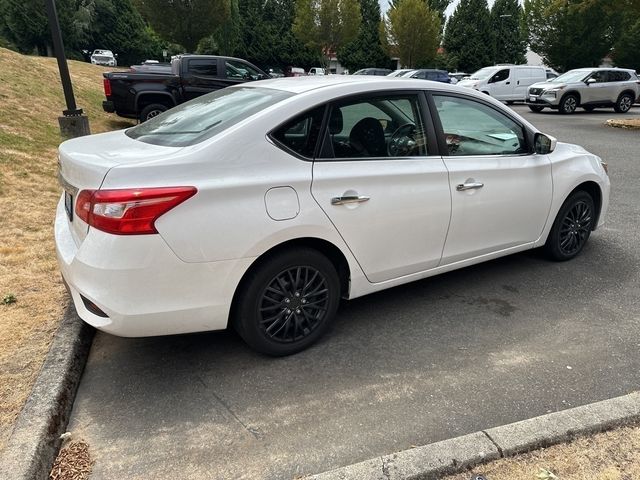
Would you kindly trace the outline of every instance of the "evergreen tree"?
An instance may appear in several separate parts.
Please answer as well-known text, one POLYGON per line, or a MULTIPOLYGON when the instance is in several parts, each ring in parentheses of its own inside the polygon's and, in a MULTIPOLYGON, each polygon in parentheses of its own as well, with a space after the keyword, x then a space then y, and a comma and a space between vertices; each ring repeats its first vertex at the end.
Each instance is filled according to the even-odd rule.
POLYGON ((491 10, 491 18, 495 39, 495 63, 505 63, 522 64, 526 63, 526 53, 527 45, 526 34, 522 26, 522 9, 517 0, 496 0, 491 10))
POLYGON ((486 0, 461 0, 447 23, 444 35, 444 47, 450 59, 455 58, 458 69, 462 71, 473 72, 481 68, 495 63, 495 43, 490 14, 486 0))
POLYGON ((388 13, 388 30, 391 41, 399 56, 402 65, 413 68, 427 67, 435 65, 437 50, 440 43, 440 33, 441 27, 438 13, 431 10, 425 0, 397 0, 388 13))
POLYGON ((546 64, 561 71, 582 67, 598 66, 604 57, 609 53, 614 42, 615 28, 612 28, 612 16, 607 13, 600 0, 525 0, 524 9, 525 19, 529 34, 530 48, 543 57, 546 64))
POLYGON ((362 18, 358 35, 355 40, 344 46, 338 53, 338 59, 343 66, 352 72, 362 68, 371 67, 387 67, 390 63, 390 59, 383 49, 381 42, 379 33, 381 21, 381 17, 380 6, 378 0, 360 0, 360 6, 362 18))

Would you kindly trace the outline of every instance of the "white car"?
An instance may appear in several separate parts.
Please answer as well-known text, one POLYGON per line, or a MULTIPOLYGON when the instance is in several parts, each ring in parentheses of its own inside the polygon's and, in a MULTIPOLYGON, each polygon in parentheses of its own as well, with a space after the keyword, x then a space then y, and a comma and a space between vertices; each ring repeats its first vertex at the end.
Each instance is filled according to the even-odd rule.
POLYGON ((98 65, 109 66, 113 67, 117 66, 117 62, 116 55, 114 55, 112 51, 108 50, 94 50, 90 58, 92 64, 98 65))
POLYGON ((336 314, 340 298, 351 299, 391 287, 535 247, 544 247, 551 257, 563 261, 578 255, 592 231, 603 223, 609 200, 609 181, 603 161, 578 146, 558 143, 496 100, 475 91, 422 80, 398 80, 374 76, 327 76, 273 79, 228 88, 191 100, 133 128, 68 140, 59 147, 60 179, 64 190, 57 209, 55 235, 59 264, 79 316, 98 329, 121 336, 148 336, 223 329, 232 324, 253 348, 271 355, 287 355, 308 347, 322 335, 336 314))

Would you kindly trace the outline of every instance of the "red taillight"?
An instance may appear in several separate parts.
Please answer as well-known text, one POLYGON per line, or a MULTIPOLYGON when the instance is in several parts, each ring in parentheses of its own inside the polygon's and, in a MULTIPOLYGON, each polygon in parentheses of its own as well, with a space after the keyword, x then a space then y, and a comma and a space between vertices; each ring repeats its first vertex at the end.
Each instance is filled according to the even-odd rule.
POLYGON ((108 97, 112 95, 111 85, 110 84, 110 80, 106 78, 104 78, 103 81, 103 83, 105 95, 106 96, 108 97))
POLYGON ((194 187, 162 187, 156 188, 121 189, 107 190, 83 190, 78 195, 75 209, 77 216, 91 226, 108 233, 123 235, 153 234, 158 233, 154 225, 156 220, 162 215, 194 195, 198 190, 194 187))

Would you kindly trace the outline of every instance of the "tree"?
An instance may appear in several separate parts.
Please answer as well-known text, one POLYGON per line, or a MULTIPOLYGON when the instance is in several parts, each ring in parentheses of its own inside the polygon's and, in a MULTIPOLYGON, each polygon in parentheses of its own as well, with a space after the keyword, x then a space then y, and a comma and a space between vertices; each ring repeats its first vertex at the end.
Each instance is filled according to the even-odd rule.
POLYGON ((396 0, 395 4, 391 6, 388 12, 388 29, 392 44, 396 47, 402 65, 413 68, 425 67, 434 63, 440 42, 440 31, 441 27, 438 13, 432 10, 424 0, 396 0))
POLYGON ((297 0, 295 10, 295 17, 292 29, 296 37, 309 48, 318 51, 327 58, 332 54, 337 53, 339 49, 354 39, 358 33, 361 21, 360 6, 358 0, 297 0))
POLYGON ((446 26, 444 36, 444 47, 449 57, 456 59, 458 68, 462 71, 473 72, 481 68, 495 63, 495 46, 490 14, 486 0, 461 0, 454 12, 449 19, 446 26))
POLYGON ((496 0, 491 10, 491 19, 495 36, 495 63, 505 63, 522 64, 526 63, 527 38, 522 25, 522 9, 519 4, 518 0, 496 0))
POLYGON ((601 0, 525 0, 524 7, 525 22, 527 26, 530 48, 541 56, 546 64, 561 71, 582 67, 598 66, 604 57, 609 53, 614 42, 616 30, 611 24, 617 13, 608 14, 601 0))
POLYGON ((210 35, 221 25, 225 22, 229 15, 230 7, 230 0, 174 0, 170 2, 163 0, 135 0, 135 4, 144 17, 158 34, 166 40, 182 45, 190 52, 195 51, 201 39, 210 35))
POLYGON ((383 48, 380 37, 381 14, 378 0, 360 0, 360 7, 362 15, 362 19, 358 35, 356 39, 344 46, 338 53, 338 59, 343 66, 352 72, 365 67, 386 67, 390 64, 390 59, 383 48))
POLYGON ((640 0, 623 0, 616 6, 619 14, 619 26, 617 38, 613 50, 613 58, 615 65, 624 68, 632 68, 640 71, 640 0))

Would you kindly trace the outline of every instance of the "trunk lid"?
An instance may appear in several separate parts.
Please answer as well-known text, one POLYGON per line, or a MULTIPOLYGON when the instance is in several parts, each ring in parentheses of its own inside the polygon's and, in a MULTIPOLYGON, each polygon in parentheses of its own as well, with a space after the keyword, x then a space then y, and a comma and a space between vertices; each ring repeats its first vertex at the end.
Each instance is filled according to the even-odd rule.
POLYGON ((79 246, 87 235, 88 225, 75 215, 75 204, 80 191, 89 189, 95 190, 100 188, 108 172, 113 168, 119 165, 141 163, 175 154, 181 148, 151 145, 131 139, 122 130, 107 133, 76 138, 63 142, 59 148, 59 179, 65 195, 65 204, 67 208, 67 218, 74 241, 79 246))

